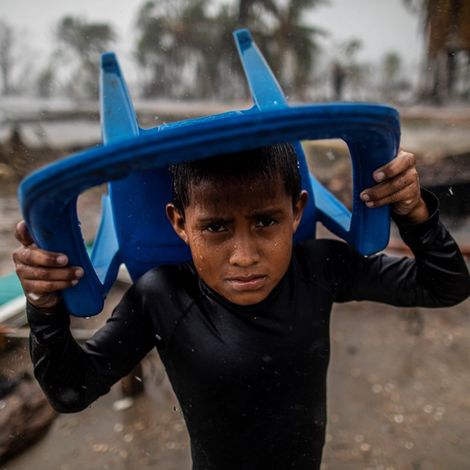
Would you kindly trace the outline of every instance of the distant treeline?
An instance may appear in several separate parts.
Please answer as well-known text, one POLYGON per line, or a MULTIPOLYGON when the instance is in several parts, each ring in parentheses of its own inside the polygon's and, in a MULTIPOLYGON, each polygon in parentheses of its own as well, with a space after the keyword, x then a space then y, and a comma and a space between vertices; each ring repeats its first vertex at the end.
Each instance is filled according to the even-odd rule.
MULTIPOLYGON (((335 43, 327 58, 321 56, 320 38, 332 38, 324 24, 321 29, 309 23, 310 12, 320 5, 330 5, 327 0, 149 0, 136 9, 135 36, 132 59, 138 69, 137 89, 142 97, 189 98, 226 100, 241 96, 244 87, 241 70, 231 35, 239 27, 249 27, 288 96, 298 99, 326 98, 339 99, 368 99, 374 94, 391 101, 416 95, 441 100, 457 94, 464 98, 470 95, 467 77, 470 70, 468 63, 469 46, 470 3, 453 0, 402 0, 423 19, 423 31, 429 39, 429 68, 423 75, 420 89, 413 89, 409 71, 404 69, 401 57, 394 51, 385 52, 381 63, 373 65, 359 62, 356 56, 362 44, 356 39, 335 43)), ((116 29, 111 23, 93 22, 81 17, 64 16, 55 26, 56 45, 46 65, 36 72, 31 65, 32 59, 17 51, 22 40, 11 24, 0 18, 0 79, 2 95, 33 92, 39 96, 65 95, 75 98, 96 98, 98 94, 98 68, 100 53, 113 49, 117 41, 116 29)))

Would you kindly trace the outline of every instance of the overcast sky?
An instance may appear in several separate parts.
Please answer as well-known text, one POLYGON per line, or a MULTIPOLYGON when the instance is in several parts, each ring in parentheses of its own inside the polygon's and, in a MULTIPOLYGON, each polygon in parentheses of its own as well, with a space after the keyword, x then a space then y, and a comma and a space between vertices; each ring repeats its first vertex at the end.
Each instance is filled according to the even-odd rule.
MULTIPOLYGON (((333 43, 352 38, 360 38, 364 46, 360 56, 361 60, 376 61, 386 52, 393 50, 399 52, 407 63, 418 62, 421 56, 421 38, 418 18, 407 11, 403 5, 403 0, 330 0, 330 4, 313 9, 307 22, 330 31, 331 35, 324 45, 326 48, 333 43)), ((120 41, 116 48, 120 55, 131 56, 133 38, 131 32, 137 9, 145 1, 127 0, 35 0, 0 0, 0 17, 21 30, 24 37, 32 39, 27 43, 33 44, 33 53, 39 58, 46 55, 53 47, 53 27, 64 14, 80 15, 90 20, 101 20, 111 22, 119 32, 120 41)))

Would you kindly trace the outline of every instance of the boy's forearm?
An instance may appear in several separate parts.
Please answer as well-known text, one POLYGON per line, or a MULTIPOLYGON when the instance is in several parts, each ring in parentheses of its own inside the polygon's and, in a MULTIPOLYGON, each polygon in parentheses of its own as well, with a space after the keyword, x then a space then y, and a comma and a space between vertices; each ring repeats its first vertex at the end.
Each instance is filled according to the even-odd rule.
POLYGON ((31 329, 30 340, 30 352, 34 369, 34 374, 53 407, 60 412, 73 412, 80 411, 90 404, 99 394, 93 393, 92 388, 88 386, 84 369, 86 358, 84 352, 71 335, 69 327, 69 314, 61 304, 48 312, 37 309, 28 303, 27 312, 31 329))
POLYGON ((423 189, 422 196, 430 216, 418 223, 411 223, 406 216, 391 214, 398 227, 403 240, 414 253, 416 259, 387 256, 383 254, 367 257, 355 254, 349 262, 350 268, 345 290, 339 297, 340 301, 353 300, 372 300, 398 306, 442 307, 454 305, 466 299, 470 294, 470 278, 465 262, 457 244, 439 220, 438 199, 431 193, 423 189))
POLYGON ((426 304, 430 302, 436 304, 428 306, 439 306, 452 305, 466 299, 470 294, 470 280, 469 273, 462 255, 457 244, 439 220, 438 200, 430 191, 422 190, 424 207, 419 209, 412 219, 403 216, 394 218, 399 228, 402 238, 415 254, 417 272, 415 281, 420 287, 426 299, 419 299, 426 304))
POLYGON ((152 324, 148 317, 147 311, 143 308, 141 292, 133 286, 125 295, 103 327, 98 330, 91 338, 80 346, 70 334, 70 317, 62 303, 53 314, 48 315, 39 311, 29 304, 27 308, 28 318, 31 328, 31 356, 33 361, 35 375, 53 406, 60 412, 74 412, 82 410, 100 396, 108 392, 111 386, 131 371, 155 344, 152 324))

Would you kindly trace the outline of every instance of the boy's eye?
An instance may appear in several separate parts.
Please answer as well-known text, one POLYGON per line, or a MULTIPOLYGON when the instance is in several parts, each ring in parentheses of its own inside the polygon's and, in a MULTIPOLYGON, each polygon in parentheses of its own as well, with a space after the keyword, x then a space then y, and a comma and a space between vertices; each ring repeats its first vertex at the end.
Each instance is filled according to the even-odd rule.
POLYGON ((273 225, 277 223, 278 222, 274 219, 270 217, 261 217, 257 220, 256 225, 258 227, 268 227, 273 225))
POLYGON ((205 230, 212 233, 220 233, 226 230, 226 227, 221 223, 217 222, 213 222, 205 227, 205 230))

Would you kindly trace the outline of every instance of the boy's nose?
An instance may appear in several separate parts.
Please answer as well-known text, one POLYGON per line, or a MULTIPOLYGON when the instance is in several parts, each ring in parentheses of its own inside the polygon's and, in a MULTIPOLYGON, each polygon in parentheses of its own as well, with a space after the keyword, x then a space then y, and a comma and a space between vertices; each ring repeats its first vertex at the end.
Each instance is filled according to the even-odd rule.
POLYGON ((260 254, 257 246, 255 242, 247 237, 243 237, 243 239, 236 242, 233 247, 230 257, 229 261, 231 265, 235 266, 244 267, 248 267, 253 265, 259 262, 260 258, 260 254))

